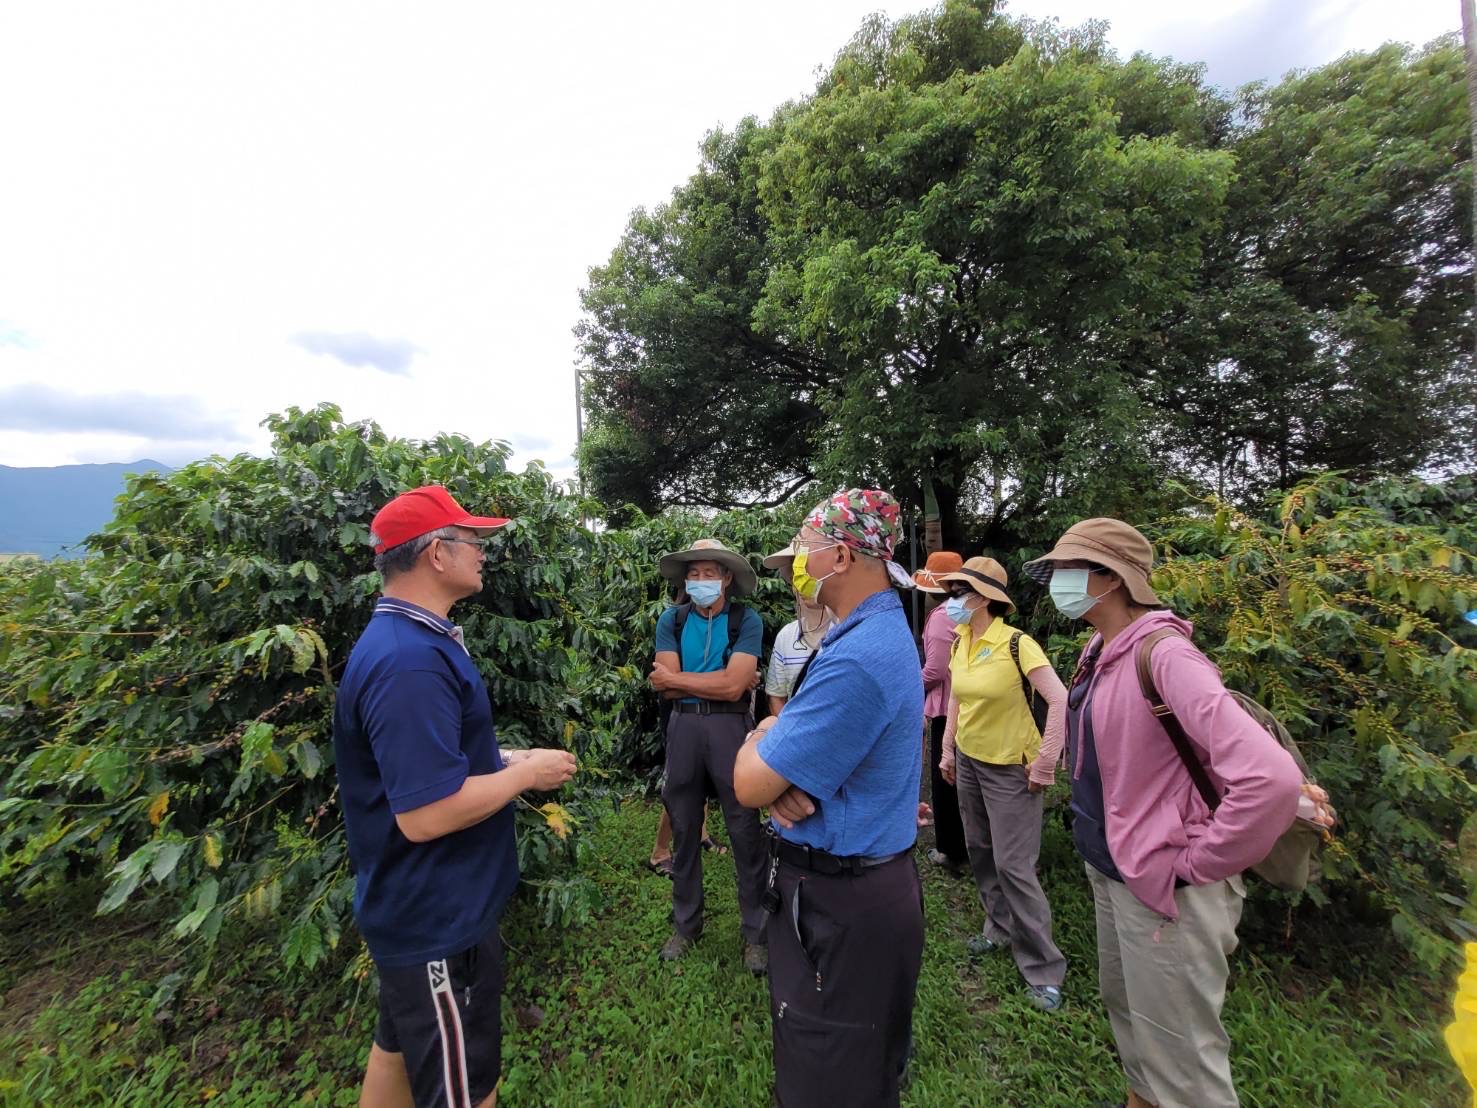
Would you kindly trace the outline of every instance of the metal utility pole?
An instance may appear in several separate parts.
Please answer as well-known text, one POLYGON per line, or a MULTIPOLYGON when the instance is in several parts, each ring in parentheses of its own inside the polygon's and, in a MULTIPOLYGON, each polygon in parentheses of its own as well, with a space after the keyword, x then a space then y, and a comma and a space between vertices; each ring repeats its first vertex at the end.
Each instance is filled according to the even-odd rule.
MULTIPOLYGON (((580 369, 577 364, 574 369, 575 387, 574 391, 576 412, 576 450, 575 454, 576 470, 576 478, 582 503, 585 497, 586 489, 583 471, 582 446, 583 436, 582 391, 582 378, 580 369)), ((581 526, 585 527, 587 523, 582 504, 581 526)))
MULTIPOLYGON (((1477 9, 1474 5, 1474 0, 1461 0, 1463 39, 1465 50, 1466 74, 1469 111, 1469 125, 1473 148, 1470 163, 1474 189, 1474 198, 1477 198, 1477 9)), ((1472 210, 1474 252, 1477 252, 1477 203, 1473 203, 1472 210)), ((1477 262, 1474 262, 1474 304, 1477 304, 1477 262)), ((1477 344, 1477 314, 1474 314, 1474 344, 1477 344)))

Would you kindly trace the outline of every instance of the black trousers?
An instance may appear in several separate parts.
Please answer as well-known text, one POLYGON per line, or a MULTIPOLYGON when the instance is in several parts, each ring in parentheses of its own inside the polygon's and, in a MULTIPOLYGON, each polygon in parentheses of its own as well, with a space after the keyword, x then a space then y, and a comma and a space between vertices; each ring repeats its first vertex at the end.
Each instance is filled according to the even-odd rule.
POLYGON ((968 863, 967 849, 956 787, 943 779, 938 767, 943 755, 943 736, 947 722, 947 717, 930 717, 928 721, 929 729, 929 765, 936 848, 958 867, 968 863))
POLYGON ((822 875, 780 863, 777 879, 781 907, 769 918, 769 977, 775 1074, 775 1103, 783 1108, 805 1108, 833 1104, 856 1108, 891 1108, 899 1103, 899 1084, 911 1037, 911 1025, 924 942, 924 923, 920 881, 911 852, 858 874, 822 875))
POLYGON ((715 794, 722 809, 736 867, 743 940, 761 944, 765 941, 762 900, 768 855, 765 839, 756 811, 739 805, 733 789, 733 767, 748 728, 748 717, 739 713, 703 715, 673 711, 668 724, 665 780, 662 796, 673 830, 673 916, 676 933, 695 939, 703 929, 702 834, 704 807, 708 796, 715 794))

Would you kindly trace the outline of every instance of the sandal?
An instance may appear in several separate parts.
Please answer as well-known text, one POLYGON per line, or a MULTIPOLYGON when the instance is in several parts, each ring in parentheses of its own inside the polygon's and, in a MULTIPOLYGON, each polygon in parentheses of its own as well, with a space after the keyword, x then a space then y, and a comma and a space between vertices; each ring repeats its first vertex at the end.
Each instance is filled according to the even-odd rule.
POLYGON ((710 836, 703 838, 701 843, 703 850, 715 853, 720 856, 728 855, 729 851, 728 847, 719 843, 710 836))
POLYGON ((673 858, 669 856, 659 861, 648 860, 644 865, 646 869, 655 874, 667 877, 669 879, 673 878, 674 872, 673 858))

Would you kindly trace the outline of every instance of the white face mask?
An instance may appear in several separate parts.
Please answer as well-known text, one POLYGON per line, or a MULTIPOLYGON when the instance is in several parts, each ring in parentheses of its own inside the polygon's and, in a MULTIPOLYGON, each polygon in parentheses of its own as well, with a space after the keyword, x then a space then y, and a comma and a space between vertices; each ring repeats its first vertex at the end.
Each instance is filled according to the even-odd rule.
POLYGON ((1088 594, 1087 585, 1091 571, 1084 569, 1068 569, 1058 568, 1053 571, 1048 590, 1053 603, 1060 612, 1070 618, 1079 619, 1094 607, 1102 597, 1088 594))

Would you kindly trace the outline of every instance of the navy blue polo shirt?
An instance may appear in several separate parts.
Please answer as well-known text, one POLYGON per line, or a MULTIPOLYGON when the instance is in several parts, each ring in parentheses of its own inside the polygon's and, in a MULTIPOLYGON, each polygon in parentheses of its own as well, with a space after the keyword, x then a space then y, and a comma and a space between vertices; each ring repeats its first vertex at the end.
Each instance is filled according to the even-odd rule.
POLYGON ((412 843, 400 831, 394 817, 457 793, 468 776, 492 773, 503 769, 487 689, 454 624, 408 602, 382 597, 351 654, 337 694, 334 715, 334 740, 340 799, 355 878, 354 916, 376 962, 390 967, 440 960, 475 945, 492 931, 519 878, 512 804, 478 824, 425 843, 412 843))
POLYGON ((917 836, 916 822, 922 761, 923 682, 917 651, 898 596, 891 588, 870 596, 825 636, 802 685, 756 748, 765 765, 818 800, 817 812, 789 829, 775 827, 781 838, 842 856, 883 856, 912 848, 917 836))

